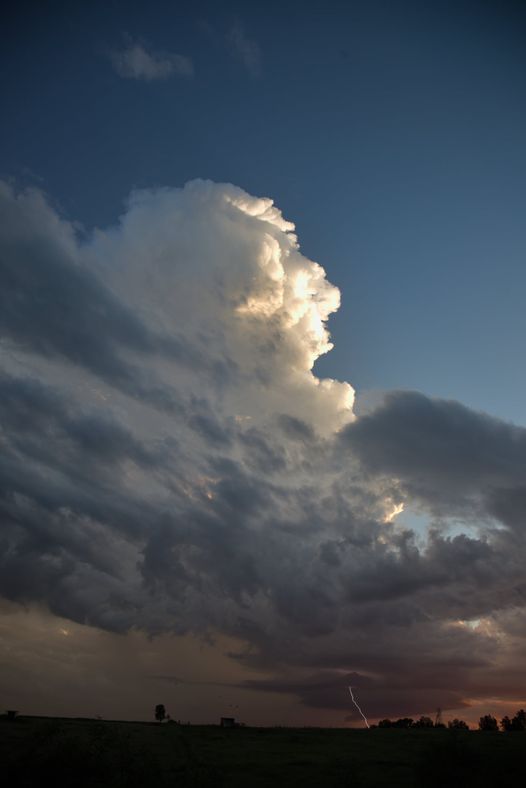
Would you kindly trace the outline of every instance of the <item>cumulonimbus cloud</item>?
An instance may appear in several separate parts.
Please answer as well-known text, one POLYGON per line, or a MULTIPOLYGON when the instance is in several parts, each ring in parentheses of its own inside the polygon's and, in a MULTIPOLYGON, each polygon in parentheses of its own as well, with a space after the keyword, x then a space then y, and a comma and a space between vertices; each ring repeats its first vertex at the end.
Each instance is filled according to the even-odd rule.
POLYGON ((348 383, 318 378, 313 370, 317 358, 332 348, 326 322, 340 304, 339 290, 328 282, 323 267, 302 255, 293 227, 268 198, 255 198, 233 185, 194 181, 181 188, 133 192, 118 223, 81 239, 38 190, 17 193, 5 183, 0 187, 0 324, 3 354, 0 381, 1 491, 0 593, 14 601, 45 602, 54 613, 121 633, 135 627, 150 632, 225 632, 248 644, 235 658, 277 674, 251 688, 294 693, 315 707, 345 708, 349 673, 369 687, 368 713, 424 713, 423 702, 452 707, 479 693, 486 679, 504 698, 510 691, 505 678, 518 654, 517 623, 525 604, 522 467, 526 461, 525 431, 461 407, 412 394, 391 395, 383 406, 360 420, 353 417, 353 389, 348 383), (463 518, 470 527, 454 536, 435 526, 425 538, 394 522, 392 513, 411 500, 435 516, 463 518))

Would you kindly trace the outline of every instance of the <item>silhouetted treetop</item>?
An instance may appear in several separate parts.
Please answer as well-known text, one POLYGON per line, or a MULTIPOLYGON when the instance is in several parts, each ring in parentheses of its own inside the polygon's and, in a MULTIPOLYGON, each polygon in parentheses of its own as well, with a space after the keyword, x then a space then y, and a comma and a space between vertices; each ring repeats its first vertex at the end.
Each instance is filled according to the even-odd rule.
POLYGON ((498 724, 496 718, 491 715, 485 715, 479 718, 479 729, 482 731, 498 731, 498 724))
POLYGON ((450 729, 465 730, 469 730, 469 727, 466 722, 460 719, 456 718, 453 719, 448 722, 448 728, 450 729))

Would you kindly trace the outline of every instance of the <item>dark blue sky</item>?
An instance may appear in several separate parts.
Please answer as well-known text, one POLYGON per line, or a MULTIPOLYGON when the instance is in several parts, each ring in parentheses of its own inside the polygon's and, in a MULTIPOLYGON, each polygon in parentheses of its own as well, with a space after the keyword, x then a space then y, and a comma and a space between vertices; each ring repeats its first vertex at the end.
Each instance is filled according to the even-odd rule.
POLYGON ((526 17, 519 2, 380 2, 360 3, 135 3, 17 4, 3 26, 1 56, 3 122, 0 128, 0 176, 41 186, 69 217, 89 227, 113 223, 132 187, 180 185, 196 176, 235 183, 253 194, 270 196, 296 226, 304 254, 319 261, 342 292, 342 308, 331 324, 336 349, 318 364, 319 373, 348 380, 361 392, 373 389, 412 388, 453 399, 526 424, 524 348, 526 275, 525 185, 526 181, 526 17), (133 40, 150 52, 174 52, 191 59, 195 74, 148 81, 122 78, 114 69, 108 53, 125 48, 133 40), (256 59, 250 63, 232 43, 232 29, 240 30, 256 59))

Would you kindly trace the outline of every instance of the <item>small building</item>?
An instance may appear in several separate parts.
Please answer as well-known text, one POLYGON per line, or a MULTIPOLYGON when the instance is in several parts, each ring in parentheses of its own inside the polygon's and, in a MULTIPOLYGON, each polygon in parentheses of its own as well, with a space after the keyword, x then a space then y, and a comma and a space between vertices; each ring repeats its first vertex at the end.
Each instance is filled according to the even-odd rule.
POLYGON ((236 725, 235 718, 231 717, 221 717, 220 720, 220 726, 224 728, 232 728, 236 727, 236 725))

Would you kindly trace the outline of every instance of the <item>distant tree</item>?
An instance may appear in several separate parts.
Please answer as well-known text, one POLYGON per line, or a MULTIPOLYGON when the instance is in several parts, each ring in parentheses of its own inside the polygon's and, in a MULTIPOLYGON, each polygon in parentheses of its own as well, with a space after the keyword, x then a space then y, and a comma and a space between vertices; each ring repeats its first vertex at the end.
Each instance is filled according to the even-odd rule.
POLYGON ((500 722, 500 726, 502 730, 507 732, 512 730, 512 721, 507 715, 502 718, 500 722))
POLYGON ((516 731, 526 731, 526 712, 522 709, 520 709, 511 721, 511 730, 516 731))
POLYGON ((481 731, 498 731, 498 724, 496 718, 491 715, 483 715, 479 720, 478 726, 481 731))
POLYGON ((383 719, 378 722, 378 727, 381 728, 389 728, 393 727, 393 722, 389 719, 383 719))
POLYGON ((466 722, 457 718, 453 718, 455 719, 449 721, 447 726, 449 729, 464 730, 469 730, 469 727, 466 722))
POLYGON ((155 708, 155 719, 160 723, 164 722, 163 721, 166 717, 166 713, 165 706, 162 704, 158 704, 155 708))
POLYGON ((412 718, 400 718, 393 723, 393 727, 407 729, 412 727, 414 722, 412 718))
POLYGON ((413 723, 413 727, 418 728, 433 728, 434 726, 433 720, 427 716, 421 716, 418 720, 413 723))

